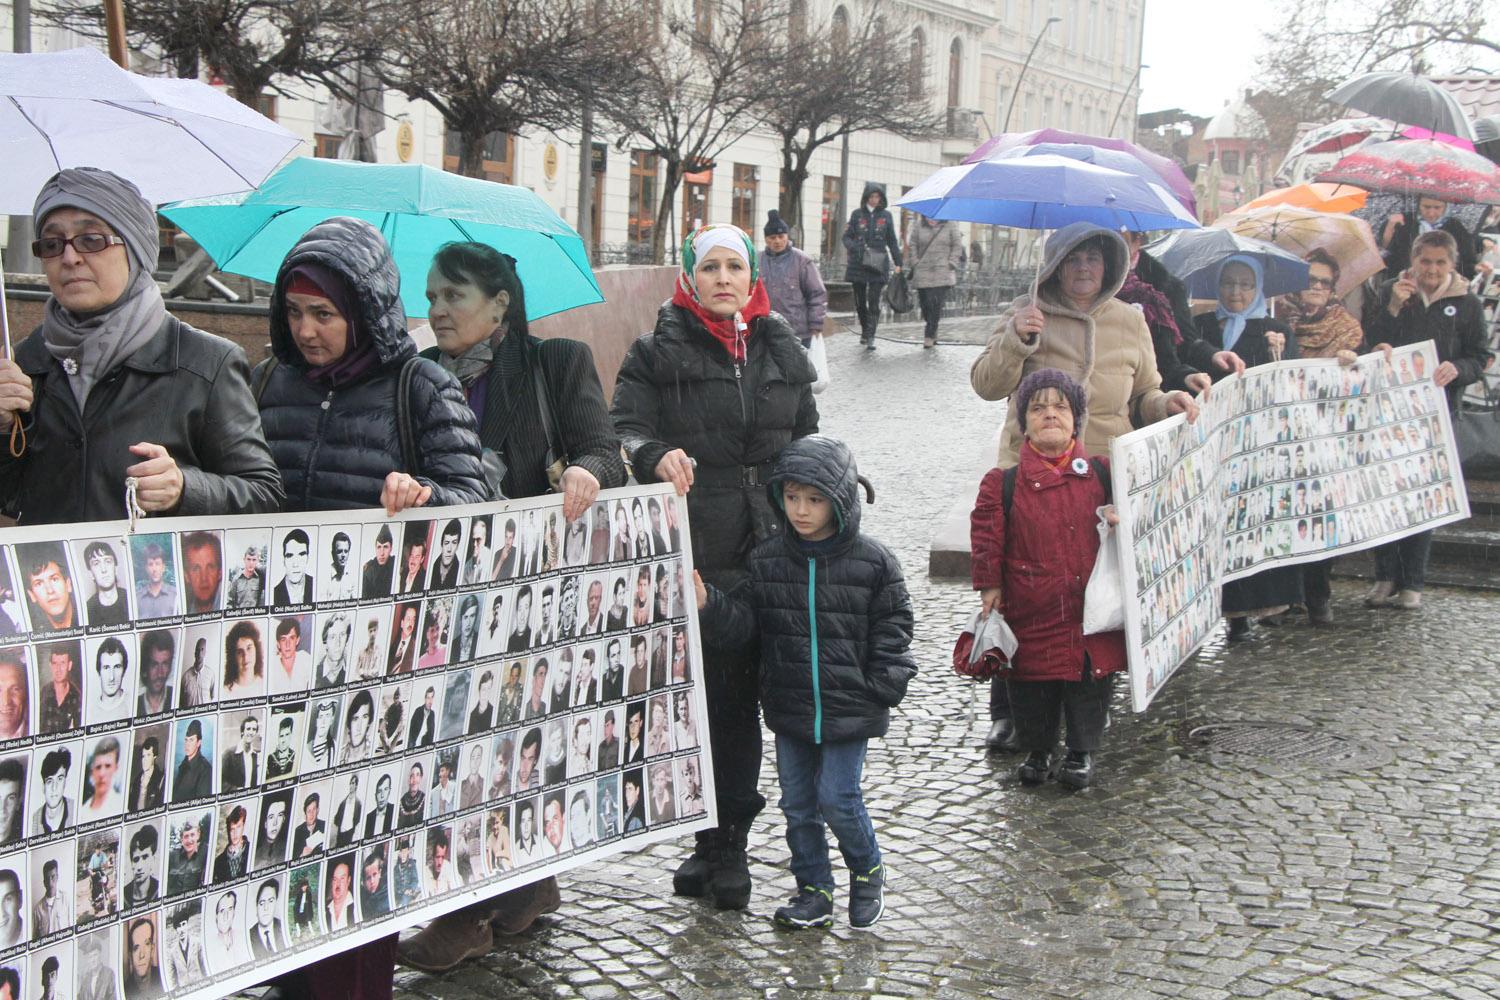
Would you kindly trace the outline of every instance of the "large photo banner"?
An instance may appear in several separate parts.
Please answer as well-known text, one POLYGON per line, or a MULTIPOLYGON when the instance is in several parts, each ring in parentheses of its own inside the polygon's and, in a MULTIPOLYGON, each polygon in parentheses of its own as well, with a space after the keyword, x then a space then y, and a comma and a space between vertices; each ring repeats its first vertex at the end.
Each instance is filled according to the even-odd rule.
POLYGON ((1348 368, 1332 360, 1285 361, 1255 368, 1216 383, 1195 424, 1179 416, 1114 439, 1111 451, 1120 524, 1117 531, 1123 569, 1132 708, 1143 712, 1168 679, 1219 627, 1221 584, 1270 568, 1333 558, 1468 518, 1469 510, 1445 393, 1431 381, 1438 362, 1432 343, 1397 349, 1389 361, 1381 352, 1365 356, 1348 368))
POLYGON ((667 485, 607 491, 579 522, 564 523, 560 497, 408 512, 392 520, 379 511, 166 520, 0 530, 0 984, 14 996, 61 996, 88 1000, 219 996, 545 875, 714 825, 713 793, 686 508, 667 485))

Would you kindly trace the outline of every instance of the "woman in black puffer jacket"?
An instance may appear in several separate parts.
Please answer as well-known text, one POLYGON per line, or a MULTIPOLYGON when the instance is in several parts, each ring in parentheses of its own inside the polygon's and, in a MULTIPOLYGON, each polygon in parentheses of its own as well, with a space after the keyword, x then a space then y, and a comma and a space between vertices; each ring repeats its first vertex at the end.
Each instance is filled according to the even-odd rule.
POLYGON ((366 221, 338 217, 315 226, 297 243, 281 266, 270 303, 271 358, 253 374, 263 426, 286 490, 288 511, 342 509, 383 506, 391 513, 413 506, 443 506, 488 500, 474 415, 457 380, 434 362, 420 358, 408 332, 399 293, 399 276, 384 237, 366 221), (407 416, 412 448, 402 449, 401 414, 407 416), (397 398, 403 376, 409 384, 404 401, 397 398))
MULTIPOLYGON (((795 332, 770 306, 757 271, 754 245, 744 231, 721 224, 696 231, 683 243, 683 269, 672 301, 661 308, 655 329, 632 345, 618 374, 612 409, 615 426, 639 482, 671 481, 687 496, 694 563, 706 580, 728 591, 744 579, 745 560, 755 544, 781 529, 780 519, 767 502, 764 488, 778 454, 791 441, 816 432, 818 415, 810 387, 816 375, 795 332)), ((756 655, 751 647, 716 652, 704 669, 720 828, 698 834, 695 852, 674 874, 674 888, 680 895, 711 896, 720 908, 748 906, 751 885, 745 850, 750 824, 766 803, 758 788, 761 759, 761 733, 756 702, 756 655)))
MULTIPOLYGON (((298 242, 281 266, 269 306, 273 356, 253 373, 266 435, 287 490, 286 511, 383 507, 391 514, 410 507, 473 503, 488 500, 475 421, 458 381, 434 362, 420 357, 408 333, 399 293, 399 275, 383 236, 366 221, 337 217, 315 226, 298 242), (407 417, 411 441, 403 448, 398 411, 407 417), (405 399, 398 399, 403 381, 409 383, 405 399)), ((311 964, 277 980, 282 996, 296 1000, 334 1000, 351 996, 379 1000, 391 998, 397 939, 393 934, 311 964)))

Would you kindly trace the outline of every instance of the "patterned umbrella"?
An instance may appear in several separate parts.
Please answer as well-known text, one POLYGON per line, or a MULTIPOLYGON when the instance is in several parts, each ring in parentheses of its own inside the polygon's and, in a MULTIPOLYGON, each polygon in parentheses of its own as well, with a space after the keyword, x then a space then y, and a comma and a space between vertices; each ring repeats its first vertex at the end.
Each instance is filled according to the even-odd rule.
POLYGON ((1338 120, 1312 129, 1299 138, 1289 149, 1283 159, 1290 160, 1301 156, 1345 151, 1358 145, 1373 134, 1385 133, 1388 138, 1394 131, 1388 123, 1372 116, 1338 120))
POLYGON ((1368 145, 1339 160, 1330 170, 1318 175, 1317 181, 1352 184, 1373 191, 1391 192, 1408 196, 1435 198, 1450 203, 1500 203, 1500 167, 1479 155, 1442 142, 1430 140, 1397 140, 1368 145))
POLYGON ((1385 265, 1369 223, 1349 215, 1333 214, 1282 205, 1259 208, 1242 208, 1219 218, 1213 225, 1237 234, 1273 244, 1304 258, 1315 249, 1324 249, 1338 262, 1340 275, 1336 294, 1341 297, 1372 275, 1382 270, 1385 265))

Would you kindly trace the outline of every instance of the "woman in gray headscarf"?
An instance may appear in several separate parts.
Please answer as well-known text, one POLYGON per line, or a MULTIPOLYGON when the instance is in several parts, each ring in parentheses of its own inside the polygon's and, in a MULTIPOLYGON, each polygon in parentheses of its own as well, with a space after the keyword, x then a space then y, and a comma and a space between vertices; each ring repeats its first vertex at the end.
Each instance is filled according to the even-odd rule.
POLYGON ((283 497, 279 473, 264 439, 243 351, 228 341, 193 328, 168 314, 154 276, 159 241, 155 211, 131 182, 98 168, 69 168, 49 178, 35 200, 33 253, 41 259, 51 292, 41 327, 16 347, 13 359, 0 360, 0 438, 10 435, 11 448, 0 442, 0 505, 25 525, 125 518, 126 480, 135 480, 137 505, 148 513, 202 516, 278 511, 283 497))

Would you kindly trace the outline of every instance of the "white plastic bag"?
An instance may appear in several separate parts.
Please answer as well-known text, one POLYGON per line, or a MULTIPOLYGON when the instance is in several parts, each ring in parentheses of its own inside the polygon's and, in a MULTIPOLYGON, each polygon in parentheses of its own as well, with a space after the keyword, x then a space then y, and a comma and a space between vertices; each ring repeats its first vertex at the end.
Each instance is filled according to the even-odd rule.
POLYGON ((815 368, 817 376, 811 387, 813 393, 818 394, 825 390, 831 383, 831 373, 829 367, 823 335, 811 337, 811 343, 807 350, 808 358, 815 368))
POLYGON ((1008 662, 1013 660, 1018 647, 1017 639, 1003 616, 998 611, 991 611, 987 616, 981 611, 976 614, 972 627, 976 636, 970 658, 971 663, 977 661, 984 651, 998 647, 1008 662))
POLYGON ((1108 508, 1102 507, 1098 509, 1099 522, 1097 528, 1100 538, 1100 547, 1096 561, 1085 590, 1082 631, 1084 635, 1089 635, 1124 629, 1124 591, 1118 546, 1113 527, 1105 520, 1104 511, 1108 508))

